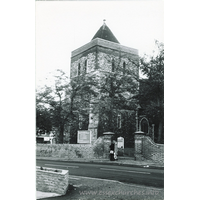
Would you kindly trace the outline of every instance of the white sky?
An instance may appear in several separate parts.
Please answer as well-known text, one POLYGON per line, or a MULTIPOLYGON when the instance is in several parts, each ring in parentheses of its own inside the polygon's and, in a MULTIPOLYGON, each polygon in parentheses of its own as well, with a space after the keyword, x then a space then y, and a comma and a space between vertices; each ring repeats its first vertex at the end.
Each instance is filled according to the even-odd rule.
POLYGON ((49 72, 53 72, 57 69, 61 69, 66 72, 69 77, 70 69, 70 59, 72 51, 91 41, 91 40, 97 31, 103 24, 103 19, 106 19, 106 23, 120 43, 121 44, 130 47, 138 49, 141 56, 145 53, 151 54, 155 46, 154 39, 164 42, 164 3, 162 0, 152 1, 145 1, 64 1, 36 1, 36 87, 41 86, 48 83, 46 78, 49 77, 49 72))

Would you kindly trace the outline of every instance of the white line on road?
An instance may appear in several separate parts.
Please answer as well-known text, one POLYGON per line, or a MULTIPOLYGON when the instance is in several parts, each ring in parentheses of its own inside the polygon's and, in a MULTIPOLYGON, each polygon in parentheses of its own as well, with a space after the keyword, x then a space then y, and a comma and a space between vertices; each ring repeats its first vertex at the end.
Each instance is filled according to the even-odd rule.
MULTIPOLYGON (((96 180, 105 181, 115 182, 119 182, 119 181, 107 179, 97 178, 88 177, 80 176, 73 176, 73 178, 77 177, 81 178, 85 179, 83 178, 88 179, 96 180)), ((69 177, 70 179, 70 176, 69 177)))
POLYGON ((102 170, 116 171, 127 172, 136 173, 149 174, 151 173, 148 172, 144 172, 134 171, 120 170, 114 169, 100 168, 102 170))
POLYGON ((76 178, 71 176, 69 176, 69 180, 70 179, 80 180, 80 178, 76 178))
POLYGON ((56 166, 67 167, 76 168, 80 168, 77 166, 71 166, 61 165, 49 164, 44 164, 50 166, 56 166))

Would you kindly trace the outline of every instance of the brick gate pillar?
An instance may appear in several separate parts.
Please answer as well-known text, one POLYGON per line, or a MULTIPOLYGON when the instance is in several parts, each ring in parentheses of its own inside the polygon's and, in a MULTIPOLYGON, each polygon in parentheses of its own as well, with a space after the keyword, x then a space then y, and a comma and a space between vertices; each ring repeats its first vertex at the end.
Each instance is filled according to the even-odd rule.
POLYGON ((134 152, 135 159, 139 161, 144 160, 142 153, 142 149, 144 134, 145 133, 141 131, 137 131, 136 133, 135 131, 135 137, 134 135, 135 143, 135 154, 134 152))

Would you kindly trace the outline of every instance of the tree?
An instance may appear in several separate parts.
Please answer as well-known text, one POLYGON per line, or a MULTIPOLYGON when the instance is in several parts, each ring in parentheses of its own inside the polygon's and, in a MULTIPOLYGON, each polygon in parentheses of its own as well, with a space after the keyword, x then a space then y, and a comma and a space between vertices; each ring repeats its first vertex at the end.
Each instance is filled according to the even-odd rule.
MULTIPOLYGON (((48 133, 52 128, 56 128, 58 133, 58 142, 63 144, 64 133, 68 132, 70 134, 69 137, 70 143, 76 143, 77 139, 77 131, 79 128, 80 118, 83 119, 82 124, 84 129, 88 128, 89 107, 90 99, 98 95, 95 91, 95 85, 96 83, 94 79, 96 75, 88 74, 89 75, 84 74, 69 80, 63 71, 57 69, 57 75, 54 76, 55 80, 55 86, 51 87, 45 86, 44 90, 37 93, 36 97, 37 113, 42 110, 38 108, 42 108, 46 112, 41 116, 48 118, 49 127, 48 128, 48 133)), ((37 125, 42 119, 37 118, 37 125)), ((44 121, 43 119, 42 126, 45 126, 44 121)))
POLYGON ((100 118, 99 127, 99 132, 101 133, 105 132, 110 131, 115 133, 115 138, 120 135, 126 138, 126 141, 129 141, 132 134, 135 130, 135 125, 134 127, 135 120, 135 116, 134 116, 136 108, 136 104, 137 100, 133 98, 137 93, 138 89, 139 72, 138 63, 138 59, 136 58, 133 59, 132 57, 128 58, 127 54, 125 55, 120 55, 119 57, 111 55, 106 55, 104 59, 105 66, 109 69, 101 73, 97 74, 98 80, 99 102, 99 113, 100 118), (119 128, 119 120, 123 121, 119 128))
POLYGON ((164 44, 157 41, 155 43, 157 48, 157 52, 155 52, 155 55, 149 56, 146 55, 140 59, 140 68, 142 72, 147 78, 140 81, 140 89, 139 100, 145 114, 146 115, 147 115, 151 122, 155 124, 157 128, 157 141, 158 143, 162 143, 164 139, 164 44))
MULTIPOLYGON (((57 70, 58 75, 55 75, 55 85, 56 86, 52 87, 45 86, 44 90, 36 93, 36 108, 38 113, 41 109, 39 110, 40 107, 44 108, 45 112, 43 112, 43 116, 48 117, 49 124, 51 124, 51 130, 53 126, 54 127, 58 130, 58 140, 59 144, 64 142, 63 135, 64 137, 65 126, 67 122, 70 119, 66 118, 69 116, 69 108, 70 102, 69 95, 68 93, 70 89, 69 84, 67 81, 68 79, 65 74, 62 70, 57 70)), ((36 121, 37 125, 39 122, 39 118, 37 118, 36 121)))
POLYGON ((49 112, 48 113, 48 109, 41 105, 38 105, 36 102, 36 126, 37 130, 36 132, 37 136, 39 134, 44 134, 46 131, 47 133, 52 130, 52 125, 49 112))
POLYGON ((70 82, 70 104, 69 113, 70 127, 69 125, 70 133, 70 143, 76 143, 77 139, 77 130, 81 129, 86 130, 88 129, 89 119, 89 113, 90 101, 95 97, 97 97, 98 92, 96 91, 96 87, 97 83, 95 78, 96 78, 95 74, 83 74, 78 76, 71 79, 70 82), (79 126, 81 123, 81 127, 79 126))

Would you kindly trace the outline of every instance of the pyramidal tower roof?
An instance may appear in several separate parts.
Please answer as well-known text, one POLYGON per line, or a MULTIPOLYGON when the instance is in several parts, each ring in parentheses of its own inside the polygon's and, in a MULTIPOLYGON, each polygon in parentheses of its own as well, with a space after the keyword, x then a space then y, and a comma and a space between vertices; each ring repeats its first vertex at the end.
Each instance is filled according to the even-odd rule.
POLYGON ((96 38, 100 38, 106 40, 117 43, 119 43, 119 42, 109 28, 105 23, 105 20, 103 20, 104 22, 102 26, 100 28, 96 33, 92 39, 93 40, 96 38))

